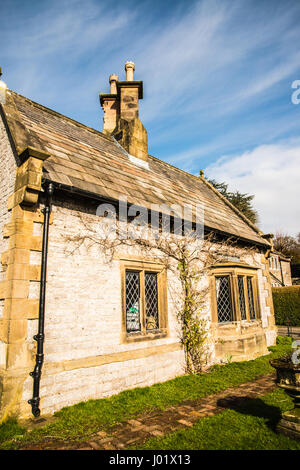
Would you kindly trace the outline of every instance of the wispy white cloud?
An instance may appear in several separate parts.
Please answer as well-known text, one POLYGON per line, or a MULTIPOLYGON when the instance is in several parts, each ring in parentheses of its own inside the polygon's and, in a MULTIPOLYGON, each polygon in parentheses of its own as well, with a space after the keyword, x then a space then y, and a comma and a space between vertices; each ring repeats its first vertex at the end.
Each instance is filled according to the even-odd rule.
MULTIPOLYGON (((281 139, 299 135, 300 119, 297 107, 290 103, 291 82, 300 78, 299 28, 300 6, 298 2, 283 0, 272 2, 265 0, 191 0, 187 2, 176 0, 160 2, 152 0, 84 0, 61 0, 22 2, 18 0, 2 0, 0 7, 0 23, 1 31, 0 54, 5 79, 9 87, 41 103, 91 126, 101 129, 101 112, 97 92, 108 91, 108 76, 114 72, 124 79, 124 62, 131 58, 136 64, 135 79, 144 81, 144 99, 141 105, 140 115, 147 129, 151 153, 191 172, 197 172, 205 165, 212 176, 233 183, 236 189, 253 193, 258 191, 256 202, 261 213, 262 224, 273 225, 275 214, 271 201, 269 214, 267 201, 273 200, 273 190, 267 182, 270 193, 265 191, 263 204, 257 175, 239 176, 230 174, 235 165, 246 165, 251 160, 256 168, 261 157, 271 162, 270 152, 274 151, 278 160, 280 151, 290 160, 285 167, 285 177, 295 183, 294 155, 299 147, 290 140, 281 139), (218 159, 226 153, 226 159, 218 159)), ((285 194, 287 205, 289 200, 294 204, 294 190, 290 187, 285 194)), ((295 231, 295 218, 290 216, 288 226, 295 231)))
POLYGON ((32 12, 32 15, 16 15, 13 27, 3 24, 2 33, 5 37, 5 46, 1 52, 2 60, 7 61, 12 64, 15 73, 13 82, 18 82, 17 91, 33 98, 37 96, 41 99, 45 99, 47 104, 52 101, 50 97, 64 93, 64 99, 72 94, 76 100, 76 92, 80 87, 91 86, 96 70, 90 75, 89 67, 94 55, 100 51, 97 69, 101 67, 103 51, 112 49, 115 41, 125 32, 129 22, 133 22, 136 15, 123 9, 119 11, 112 7, 108 9, 104 2, 71 0, 67 1, 54 0, 45 8, 32 12))
POLYGON ((168 8, 168 14, 157 19, 145 2, 128 3, 93 0, 80 1, 76 0, 54 0, 45 7, 33 9, 32 15, 14 15, 14 28, 3 20, 2 29, 6 45, 1 52, 3 57, 13 63, 18 79, 13 79, 12 84, 18 83, 18 90, 30 96, 49 97, 53 93, 65 92, 65 100, 75 97, 80 88, 92 92, 102 86, 107 87, 108 74, 122 69, 122 65, 129 57, 136 61, 136 76, 145 80, 145 98, 142 109, 142 117, 147 124, 176 115, 186 122, 202 113, 209 119, 239 111, 249 100, 252 104, 258 96, 273 91, 275 85, 299 69, 299 55, 296 45, 300 38, 298 24, 294 20, 299 9, 296 5, 278 2, 278 6, 271 13, 267 2, 250 2, 243 0, 236 2, 213 0, 192 1, 184 8, 168 8))
POLYGON ((268 6, 262 1, 260 11, 257 5, 253 12, 249 7, 249 2, 234 2, 205 1, 196 3, 181 19, 173 19, 161 28, 160 34, 153 34, 151 42, 147 39, 141 52, 137 57, 141 76, 148 77, 149 100, 145 104, 144 117, 149 121, 157 119, 158 113, 165 118, 175 112, 185 119, 193 113, 206 113, 210 118, 216 113, 222 115, 245 106, 245 102, 273 90, 274 86, 299 69, 299 56, 294 39, 300 38, 299 26, 293 21, 295 17, 295 7, 285 7, 283 3, 272 15, 268 10, 268 6), (290 32, 286 39, 286 31, 290 32))
POLYGON ((262 145, 251 151, 246 151, 239 155, 229 156, 224 156, 207 167, 205 171, 208 177, 227 182, 231 190, 236 190, 255 195, 254 204, 258 211, 262 229, 266 232, 273 232, 280 231, 294 235, 300 231, 300 207, 299 203, 300 197, 300 137, 289 143, 285 142, 274 145, 262 145))
POLYGON ((6 51, 15 59, 20 59, 25 56, 26 58, 31 57, 37 60, 44 56, 55 55, 68 52, 75 57, 91 49, 95 48, 110 34, 114 31, 124 27, 128 22, 129 15, 124 11, 116 13, 114 9, 107 10, 102 2, 97 2, 93 0, 77 1, 79 0, 62 1, 54 0, 47 8, 37 12, 31 16, 25 18, 21 16, 16 19, 15 24, 15 28, 11 28, 11 23, 3 28, 8 40, 6 44, 6 51))
MULTIPOLYGON (((220 161, 221 155, 229 151, 234 143, 240 147, 251 149, 256 146, 254 143, 258 140, 270 145, 270 142, 280 140, 285 133, 289 132, 293 132, 298 136, 299 122, 297 119, 287 120, 285 116, 280 116, 275 118, 270 122, 262 112, 261 116, 252 115, 252 120, 243 122, 237 123, 227 131, 229 132, 219 133, 211 138, 192 146, 187 145, 185 149, 179 152, 171 152, 166 159, 169 163, 177 164, 187 171, 195 172, 195 168, 203 168, 210 159, 210 155, 217 155, 217 161, 220 161)), ((166 139, 171 138, 171 131, 167 130, 162 136, 158 136, 158 139, 166 139)), ((290 137, 287 142, 294 141, 290 137)))

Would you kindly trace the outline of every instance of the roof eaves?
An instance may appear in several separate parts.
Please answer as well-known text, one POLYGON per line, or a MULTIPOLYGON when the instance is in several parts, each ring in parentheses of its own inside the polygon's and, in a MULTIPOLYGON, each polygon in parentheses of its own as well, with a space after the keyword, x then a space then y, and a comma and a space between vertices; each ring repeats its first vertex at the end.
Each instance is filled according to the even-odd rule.
POLYGON ((281 260, 290 261, 291 261, 291 257, 286 256, 281 253, 281 252, 274 249, 273 248, 272 253, 273 253, 277 255, 278 255, 281 260))
MULTIPOLYGON (((202 182, 206 184, 218 197, 238 215, 241 219, 260 236, 263 237, 263 232, 257 227, 243 214, 224 196, 205 179, 204 177, 199 177, 195 175, 189 173, 172 165, 157 158, 151 155, 148 156, 155 160, 156 160, 163 164, 172 168, 174 168, 178 171, 181 172, 186 175, 199 181, 200 178, 202 182)), ((269 242, 267 245, 270 246, 269 242)))
MULTIPOLYGON (((19 96, 29 104, 36 107, 73 124, 112 142, 116 145, 116 142, 114 138, 97 130, 83 124, 57 112, 31 100, 13 91, 8 91, 13 95, 19 96)), ((17 143, 16 147, 19 154, 21 152, 27 147, 31 147, 44 151, 44 146, 43 144, 33 131, 26 129, 23 124, 14 102, 13 97, 10 98, 13 100, 14 107, 18 117, 16 120, 18 124, 22 126, 26 135, 25 140, 27 141, 20 145, 17 143)), ((240 217, 245 223, 261 237, 263 238, 263 233, 253 224, 246 217, 209 183, 203 178, 200 180, 207 185, 216 195, 240 217)), ((191 178, 196 179, 199 183, 199 177, 195 176, 157 158, 149 155, 150 158, 159 162, 159 163, 172 168, 191 178)), ((8 125, 13 136, 16 137, 16 132, 14 132, 14 126, 8 125)), ((270 247, 270 243, 264 240, 261 245, 270 247)))
POLYGON ((8 90, 6 96, 6 103, 1 105, 1 110, 3 115, 12 140, 16 151, 19 156, 28 148, 45 153, 46 149, 45 145, 33 130, 26 128, 24 124, 21 116, 17 108, 14 98, 14 92, 8 90))
POLYGON ((261 230, 247 218, 243 213, 239 211, 236 206, 235 206, 212 185, 203 177, 201 177, 201 180, 209 187, 213 190, 215 194, 217 194, 219 198, 220 198, 246 223, 260 236, 263 236, 264 234, 261 230))
MULTIPOLYGON (((95 193, 73 186, 57 182, 52 180, 44 175, 43 183, 53 183, 56 188, 62 191, 66 191, 66 192, 75 196, 79 196, 104 202, 110 203, 114 205, 118 204, 119 201, 117 199, 95 193)), ((222 236, 229 237, 233 237, 238 240, 242 242, 246 242, 248 244, 254 245, 266 248, 270 248, 268 242, 255 240, 246 237, 235 235, 229 232, 224 231, 208 225, 205 225, 205 230, 216 233, 222 236)), ((128 201, 129 205, 133 204, 128 201)), ((135 206, 138 207, 136 203, 135 206)))

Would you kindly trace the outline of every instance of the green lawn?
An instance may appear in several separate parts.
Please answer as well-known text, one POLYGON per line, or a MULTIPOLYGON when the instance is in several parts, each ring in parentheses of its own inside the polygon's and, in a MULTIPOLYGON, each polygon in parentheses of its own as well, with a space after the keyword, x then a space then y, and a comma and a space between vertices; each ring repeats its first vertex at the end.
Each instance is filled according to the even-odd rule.
POLYGON ((125 391, 109 398, 86 401, 70 407, 64 408, 55 414, 56 418, 55 422, 30 432, 18 425, 17 421, 11 419, 0 425, 0 449, 15 448, 29 442, 37 442, 47 438, 63 440, 86 440, 89 435, 101 429, 108 430, 110 426, 143 413, 157 409, 165 409, 170 406, 177 404, 185 400, 195 399, 209 395, 254 379, 260 376, 275 371, 268 362, 272 358, 282 356, 290 350, 291 342, 289 338, 279 338, 277 346, 270 348, 271 353, 251 361, 231 363, 223 366, 214 366, 209 373, 178 377, 172 380, 149 387, 137 388, 125 391))
POLYGON ((180 430, 167 435, 162 438, 154 438, 150 439, 142 446, 131 448, 138 450, 239 450, 300 450, 300 441, 294 440, 276 432, 275 427, 280 418, 280 412, 293 408, 292 400, 281 390, 278 389, 264 397, 253 399, 249 399, 235 409, 229 409, 219 414, 212 417, 202 418, 191 428, 180 430))

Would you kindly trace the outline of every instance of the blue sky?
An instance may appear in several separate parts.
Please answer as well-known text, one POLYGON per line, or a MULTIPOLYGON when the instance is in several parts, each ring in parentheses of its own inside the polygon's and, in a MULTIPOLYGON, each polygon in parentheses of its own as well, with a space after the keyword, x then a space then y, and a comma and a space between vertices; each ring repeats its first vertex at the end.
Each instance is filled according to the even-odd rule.
POLYGON ((300 2, 284 0, 198 0, 157 1, 153 0, 48 0, 2 0, 0 6, 0 63, 4 72, 3 77, 9 88, 94 128, 102 130, 103 114, 99 104, 98 93, 109 91, 108 76, 116 72, 121 79, 125 79, 124 64, 128 59, 136 63, 135 80, 144 80, 144 98, 140 105, 140 117, 148 132, 149 153, 196 175, 204 168, 206 176, 229 183, 230 189, 255 194, 254 204, 260 215, 260 227, 266 232, 284 231, 293 235, 300 231, 300 106, 292 103, 292 82, 300 79, 300 2))

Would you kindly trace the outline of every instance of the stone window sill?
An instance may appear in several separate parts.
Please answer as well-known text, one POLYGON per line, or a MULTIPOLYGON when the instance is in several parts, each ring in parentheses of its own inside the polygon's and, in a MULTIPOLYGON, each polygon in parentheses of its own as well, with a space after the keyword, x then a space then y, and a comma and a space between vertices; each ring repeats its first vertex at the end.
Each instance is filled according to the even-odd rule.
POLYGON ((164 329, 158 329, 160 330, 155 330, 152 332, 148 332, 144 333, 140 332, 136 333, 127 333, 124 339, 125 344, 126 343, 132 343, 136 342, 149 341, 164 338, 167 336, 167 331, 164 329))

